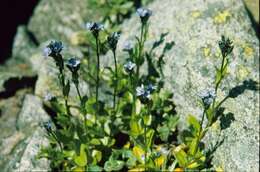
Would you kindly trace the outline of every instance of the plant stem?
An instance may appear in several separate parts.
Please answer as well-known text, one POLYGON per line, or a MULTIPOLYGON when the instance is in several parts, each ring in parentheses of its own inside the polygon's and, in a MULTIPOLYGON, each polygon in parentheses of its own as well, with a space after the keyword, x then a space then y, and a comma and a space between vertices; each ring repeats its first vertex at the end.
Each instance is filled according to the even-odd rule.
POLYGON ((130 78, 132 89, 133 100, 133 104, 132 115, 135 114, 135 108, 136 110, 135 104, 136 100, 135 87, 133 78, 132 74, 130 74, 130 78))
POLYGON ((201 134, 203 130, 203 124, 205 116, 206 111, 205 107, 204 109, 202 117, 202 120, 200 122, 200 128, 198 132, 199 132, 198 136, 197 137, 196 143, 195 154, 197 152, 200 140, 201 140, 201 134))
POLYGON ((86 118, 85 107, 85 103, 82 102, 82 97, 79 90, 78 85, 78 84, 74 82, 77 92, 78 95, 80 99, 81 109, 83 110, 84 124, 86 135, 87 133, 87 127, 86 123, 87 119, 86 118))
MULTIPOLYGON (((60 70, 60 77, 59 77, 61 85, 62 85, 62 89, 64 90, 65 86, 65 76, 64 71, 61 67, 59 70, 60 70)), ((70 115, 70 112, 68 102, 68 98, 65 94, 64 96, 64 91, 63 93, 65 104, 67 114, 70 115)))
MULTIPOLYGON (((147 137, 146 139, 147 135, 147 127, 145 121, 144 122, 144 137, 145 151, 145 159, 144 157, 145 161, 144 159, 145 163, 145 172, 146 170, 146 166, 147 152, 148 147, 147 146, 147 137)), ((148 102, 147 109, 148 107, 148 116, 151 115, 151 102, 148 102)))
POLYGON ((77 91, 78 97, 79 95, 80 102, 82 102, 82 97, 79 90, 78 85, 77 83, 74 83, 75 86, 77 91))
MULTIPOLYGON (((221 76, 220 80, 216 83, 215 88, 215 94, 217 95, 218 88, 221 82, 221 81, 223 78, 222 79, 223 75, 222 74, 225 60, 225 56, 223 56, 222 59, 220 71, 221 71, 221 76)), ((214 109, 215 105, 216 98, 214 98, 213 103, 213 107, 214 109)))
POLYGON ((115 67, 115 79, 116 79, 114 88, 113 103, 113 107, 116 112, 116 103, 117 105, 116 101, 117 89, 118 75, 117 63, 116 54, 115 50, 113 50, 113 54, 115 67))
POLYGON ((147 150, 146 137, 146 131, 147 133, 146 128, 146 123, 144 126, 144 139, 145 149, 145 153, 144 157, 145 155, 144 159, 145 167, 145 172, 146 170, 146 162, 147 154, 147 150))
POLYGON ((99 49, 99 43, 98 36, 96 36, 96 50, 97 62, 97 66, 96 81, 96 103, 97 107, 95 115, 95 124, 96 122, 97 111, 99 111, 99 105, 98 101, 99 95, 99 84, 100 80, 99 76, 100 68, 100 64, 99 49))
POLYGON ((144 28, 144 24, 142 24, 141 28, 141 32, 139 46, 139 51, 138 56, 136 60, 137 67, 136 74, 136 85, 139 79, 140 67, 140 63, 139 65, 140 61, 141 57, 142 57, 143 45, 144 28))

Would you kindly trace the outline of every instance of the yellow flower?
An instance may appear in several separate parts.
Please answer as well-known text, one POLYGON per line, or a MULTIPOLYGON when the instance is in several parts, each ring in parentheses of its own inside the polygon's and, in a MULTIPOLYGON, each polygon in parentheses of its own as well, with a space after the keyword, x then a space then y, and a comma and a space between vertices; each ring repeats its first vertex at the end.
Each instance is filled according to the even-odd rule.
POLYGON ((157 167, 161 167, 164 163, 166 158, 164 157, 166 156, 162 156, 161 154, 161 156, 155 159, 155 164, 157 167))

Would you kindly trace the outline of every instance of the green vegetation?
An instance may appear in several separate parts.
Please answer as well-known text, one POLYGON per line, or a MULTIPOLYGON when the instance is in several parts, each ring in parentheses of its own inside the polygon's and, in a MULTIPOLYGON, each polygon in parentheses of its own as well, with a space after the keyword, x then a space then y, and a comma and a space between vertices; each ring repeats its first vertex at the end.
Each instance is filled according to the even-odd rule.
POLYGON ((134 44, 126 43, 124 49, 128 54, 124 65, 117 62, 117 44, 121 34, 114 32, 104 37, 104 25, 97 23, 87 23, 86 27, 95 41, 93 46, 96 58, 94 65, 86 59, 88 65, 83 64, 75 56, 67 60, 62 56, 63 44, 58 41, 51 42, 44 50, 45 55, 53 58, 59 71, 58 78, 60 82, 63 98, 48 94, 45 99, 47 104, 55 113, 53 120, 43 125, 47 132, 50 143, 49 147, 44 147, 38 157, 44 157, 50 160, 53 171, 127 171, 173 171, 200 170, 209 168, 212 153, 217 145, 212 148, 203 147, 202 141, 208 130, 221 114, 219 111, 221 106, 227 99, 236 97, 232 91, 222 100, 218 100, 217 93, 223 80, 228 75, 227 70, 233 48, 231 41, 223 36, 218 44, 222 54, 221 66, 216 68, 215 82, 212 89, 205 89, 199 94, 203 111, 201 121, 191 114, 187 120, 190 129, 181 132, 176 129, 180 118, 175 109, 172 92, 164 88, 164 76, 163 72, 164 60, 164 54, 174 46, 175 42, 165 42, 168 33, 162 34, 149 50, 145 46, 148 36, 149 20, 152 13, 149 9, 139 8, 136 13, 140 16, 141 26, 140 33, 134 44), (100 53, 103 46, 113 52, 114 66, 100 68, 100 53), (82 75, 86 75, 91 87, 95 90, 93 95, 82 95, 79 88, 79 79, 82 75), (68 103, 70 88, 75 86, 78 96, 79 106, 73 106, 68 103), (105 95, 110 96, 112 101, 104 101, 99 97, 104 85, 111 89, 105 95), (153 51, 164 45, 161 56, 157 57, 153 51), (147 72, 141 73, 140 69, 147 65, 147 72), (88 72, 87 66, 94 66, 91 72, 88 72), (71 77, 65 75, 67 69, 71 72, 71 77))

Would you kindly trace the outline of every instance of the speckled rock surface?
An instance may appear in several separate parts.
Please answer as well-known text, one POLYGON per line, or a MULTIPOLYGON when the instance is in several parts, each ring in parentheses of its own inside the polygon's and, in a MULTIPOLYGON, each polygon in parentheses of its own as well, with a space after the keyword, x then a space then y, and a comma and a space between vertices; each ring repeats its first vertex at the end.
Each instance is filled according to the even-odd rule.
MULTIPOLYGON (((175 41, 176 45, 172 49, 165 57, 166 64, 164 70, 166 86, 174 92, 174 97, 178 112, 183 122, 188 114, 193 114, 199 117, 203 113, 198 101, 197 93, 202 90, 213 85, 215 71, 213 66, 220 63, 221 59, 218 45, 218 41, 222 35, 229 37, 234 43, 235 48, 231 57, 231 63, 228 70, 229 74, 219 92, 219 97, 223 98, 228 93, 230 89, 240 84, 245 80, 250 79, 258 81, 259 77, 258 73, 259 65, 259 41, 254 32, 242 1, 238 0, 198 0, 194 1, 186 0, 157 0, 149 6, 154 13, 151 19, 149 35, 149 40, 158 40, 161 33, 168 32, 167 41, 175 41)), ((212 162, 214 167, 220 167, 226 171, 242 171, 255 172, 259 170, 259 91, 246 90, 245 92, 234 99, 228 99, 223 106, 225 109, 223 118, 228 116, 233 117, 229 125, 223 128, 223 124, 219 121, 212 128, 205 140, 206 146, 213 145, 224 138, 224 142, 217 148, 212 162)), ((124 42, 129 39, 134 41, 134 37, 140 27, 137 16, 133 16, 132 19, 124 23, 122 37, 119 44, 121 48, 124 42)), ((104 58, 105 62, 109 61, 109 58, 104 58)), ((180 129, 185 128, 184 125, 180 125, 180 129)), ((148 41, 147 48, 151 45, 148 41)), ((120 56, 126 56, 123 52, 120 56)))
POLYGON ((23 104, 21 110, 18 115, 17 120, 14 125, 16 126, 16 131, 15 131, 1 139, 0 146, 0 165, 1 171, 5 172, 14 171, 49 171, 49 162, 45 159, 37 159, 36 155, 37 155, 41 147, 45 145, 46 146, 48 145, 48 141, 45 136, 46 134, 43 128, 41 127, 42 123, 47 121, 50 119, 47 113, 43 110, 41 101, 38 97, 28 94, 24 98, 23 104))
MULTIPOLYGON (((163 33, 168 32, 167 41, 175 41, 176 45, 165 57, 166 65, 164 69, 166 85, 169 89, 173 90, 178 112, 184 121, 187 114, 201 115, 202 109, 198 103, 197 92, 212 85, 214 73, 214 65, 219 64, 221 58, 217 43, 223 33, 234 41, 234 52, 229 70, 230 76, 224 81, 225 85, 219 93, 220 97, 224 97, 228 93, 229 89, 240 84, 247 79, 258 80, 259 58, 259 41, 256 37, 243 4, 241 0, 156 0, 149 6, 154 12, 151 21, 150 37, 152 41, 147 43, 147 47, 163 33)), ((42 0, 37 7, 27 27, 19 27, 13 48, 13 58, 4 67, 0 67, 0 93, 5 89, 3 85, 9 78, 38 75, 34 93, 41 98, 46 92, 50 91, 56 95, 60 94, 57 78, 57 71, 51 58, 44 59, 41 54, 41 50, 49 39, 61 39, 67 44, 65 54, 66 58, 76 54, 81 59, 82 53, 75 47, 70 47, 69 43, 77 31, 81 30, 85 21, 89 19, 95 20, 97 14, 87 7, 86 0, 42 0), (36 45, 27 31, 32 34, 40 45, 36 45)), ((213 125, 205 139, 207 147, 224 138, 224 142, 217 148, 212 162, 214 167, 220 167, 226 171, 247 171, 251 172, 258 171, 259 167, 259 92, 247 90, 235 99, 229 99, 224 105, 225 109, 223 117, 213 125), (232 117, 227 125, 223 123, 225 117, 232 117)), ((0 168, 4 171, 44 170, 48 169, 48 162, 44 160, 39 162, 34 158, 40 146, 48 143, 43 139, 44 131, 37 127, 41 119, 47 119, 46 115, 41 108, 41 100, 37 97, 28 94, 23 101, 19 101, 22 107, 19 114, 19 104, 8 119, 6 115, 1 120, 9 121, 13 127, 1 138, 0 151, 0 168), (16 132, 16 116, 18 116, 17 125, 20 130, 16 132), (30 135, 27 131, 33 131, 30 135)), ((139 26, 137 16, 133 16, 130 20, 124 23, 122 37, 119 44, 121 48, 124 41, 128 39, 133 40, 139 26)), ((104 64, 113 63, 112 58, 108 56, 102 59, 104 64)), ((84 92, 88 90, 87 86, 84 82, 79 88, 84 92)), ((75 87, 72 87, 71 94, 76 95, 75 87)), ((180 125, 180 129, 186 128, 184 125, 180 125)), ((126 56, 121 51, 120 56, 126 56)), ((4 114, 8 114, 4 107, 4 114)))
POLYGON ((43 0, 39 2, 39 3, 34 12, 34 14, 31 19, 28 26, 29 30, 35 35, 35 37, 40 43, 48 40, 49 39, 59 39, 65 41, 69 40, 72 34, 83 28, 85 22, 89 19, 95 20, 97 16, 88 6, 87 0, 43 0))

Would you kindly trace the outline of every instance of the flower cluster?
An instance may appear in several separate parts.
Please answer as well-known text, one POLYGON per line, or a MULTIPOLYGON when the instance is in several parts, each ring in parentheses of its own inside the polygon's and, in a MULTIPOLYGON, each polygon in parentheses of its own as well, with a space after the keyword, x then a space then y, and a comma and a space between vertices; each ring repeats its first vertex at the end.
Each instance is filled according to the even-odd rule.
POLYGON ((133 71, 136 66, 136 64, 131 61, 128 61, 125 65, 124 63, 124 68, 127 73, 132 73, 133 71))
POLYGON ((120 37, 120 34, 117 32, 113 32, 112 34, 108 36, 107 40, 108 44, 112 51, 115 51, 116 50, 118 41, 120 37))
POLYGON ((93 22, 90 22, 86 23, 86 29, 92 32, 93 35, 97 38, 99 34, 100 31, 104 30, 104 25, 99 23, 93 22))
POLYGON ((148 20, 152 14, 152 11, 148 9, 144 8, 139 8, 138 10, 137 8, 137 13, 140 18, 142 23, 145 24, 146 24, 148 20))
POLYGON ((203 90, 199 95, 199 96, 202 100, 204 107, 207 108, 212 104, 216 96, 215 90, 213 88, 209 88, 211 89, 203 90))
POLYGON ((75 73, 79 70, 80 66, 80 60, 79 60, 75 57, 73 57, 69 59, 66 63, 66 65, 71 72, 74 73, 75 73))
POLYGON ((157 87, 151 84, 149 84, 146 86, 145 86, 142 84, 141 86, 136 88, 136 93, 137 97, 139 97, 143 103, 149 101, 151 99, 151 95, 157 88, 157 87))
POLYGON ((61 41, 51 41, 49 45, 48 45, 44 48, 43 53, 44 57, 49 57, 47 56, 55 57, 59 56, 64 47, 61 41))
POLYGON ((221 50, 222 56, 225 57, 232 52, 232 51, 234 47, 232 44, 233 44, 231 40, 230 42, 230 39, 227 38, 227 40, 222 34, 221 41, 219 41, 219 46, 221 50))

